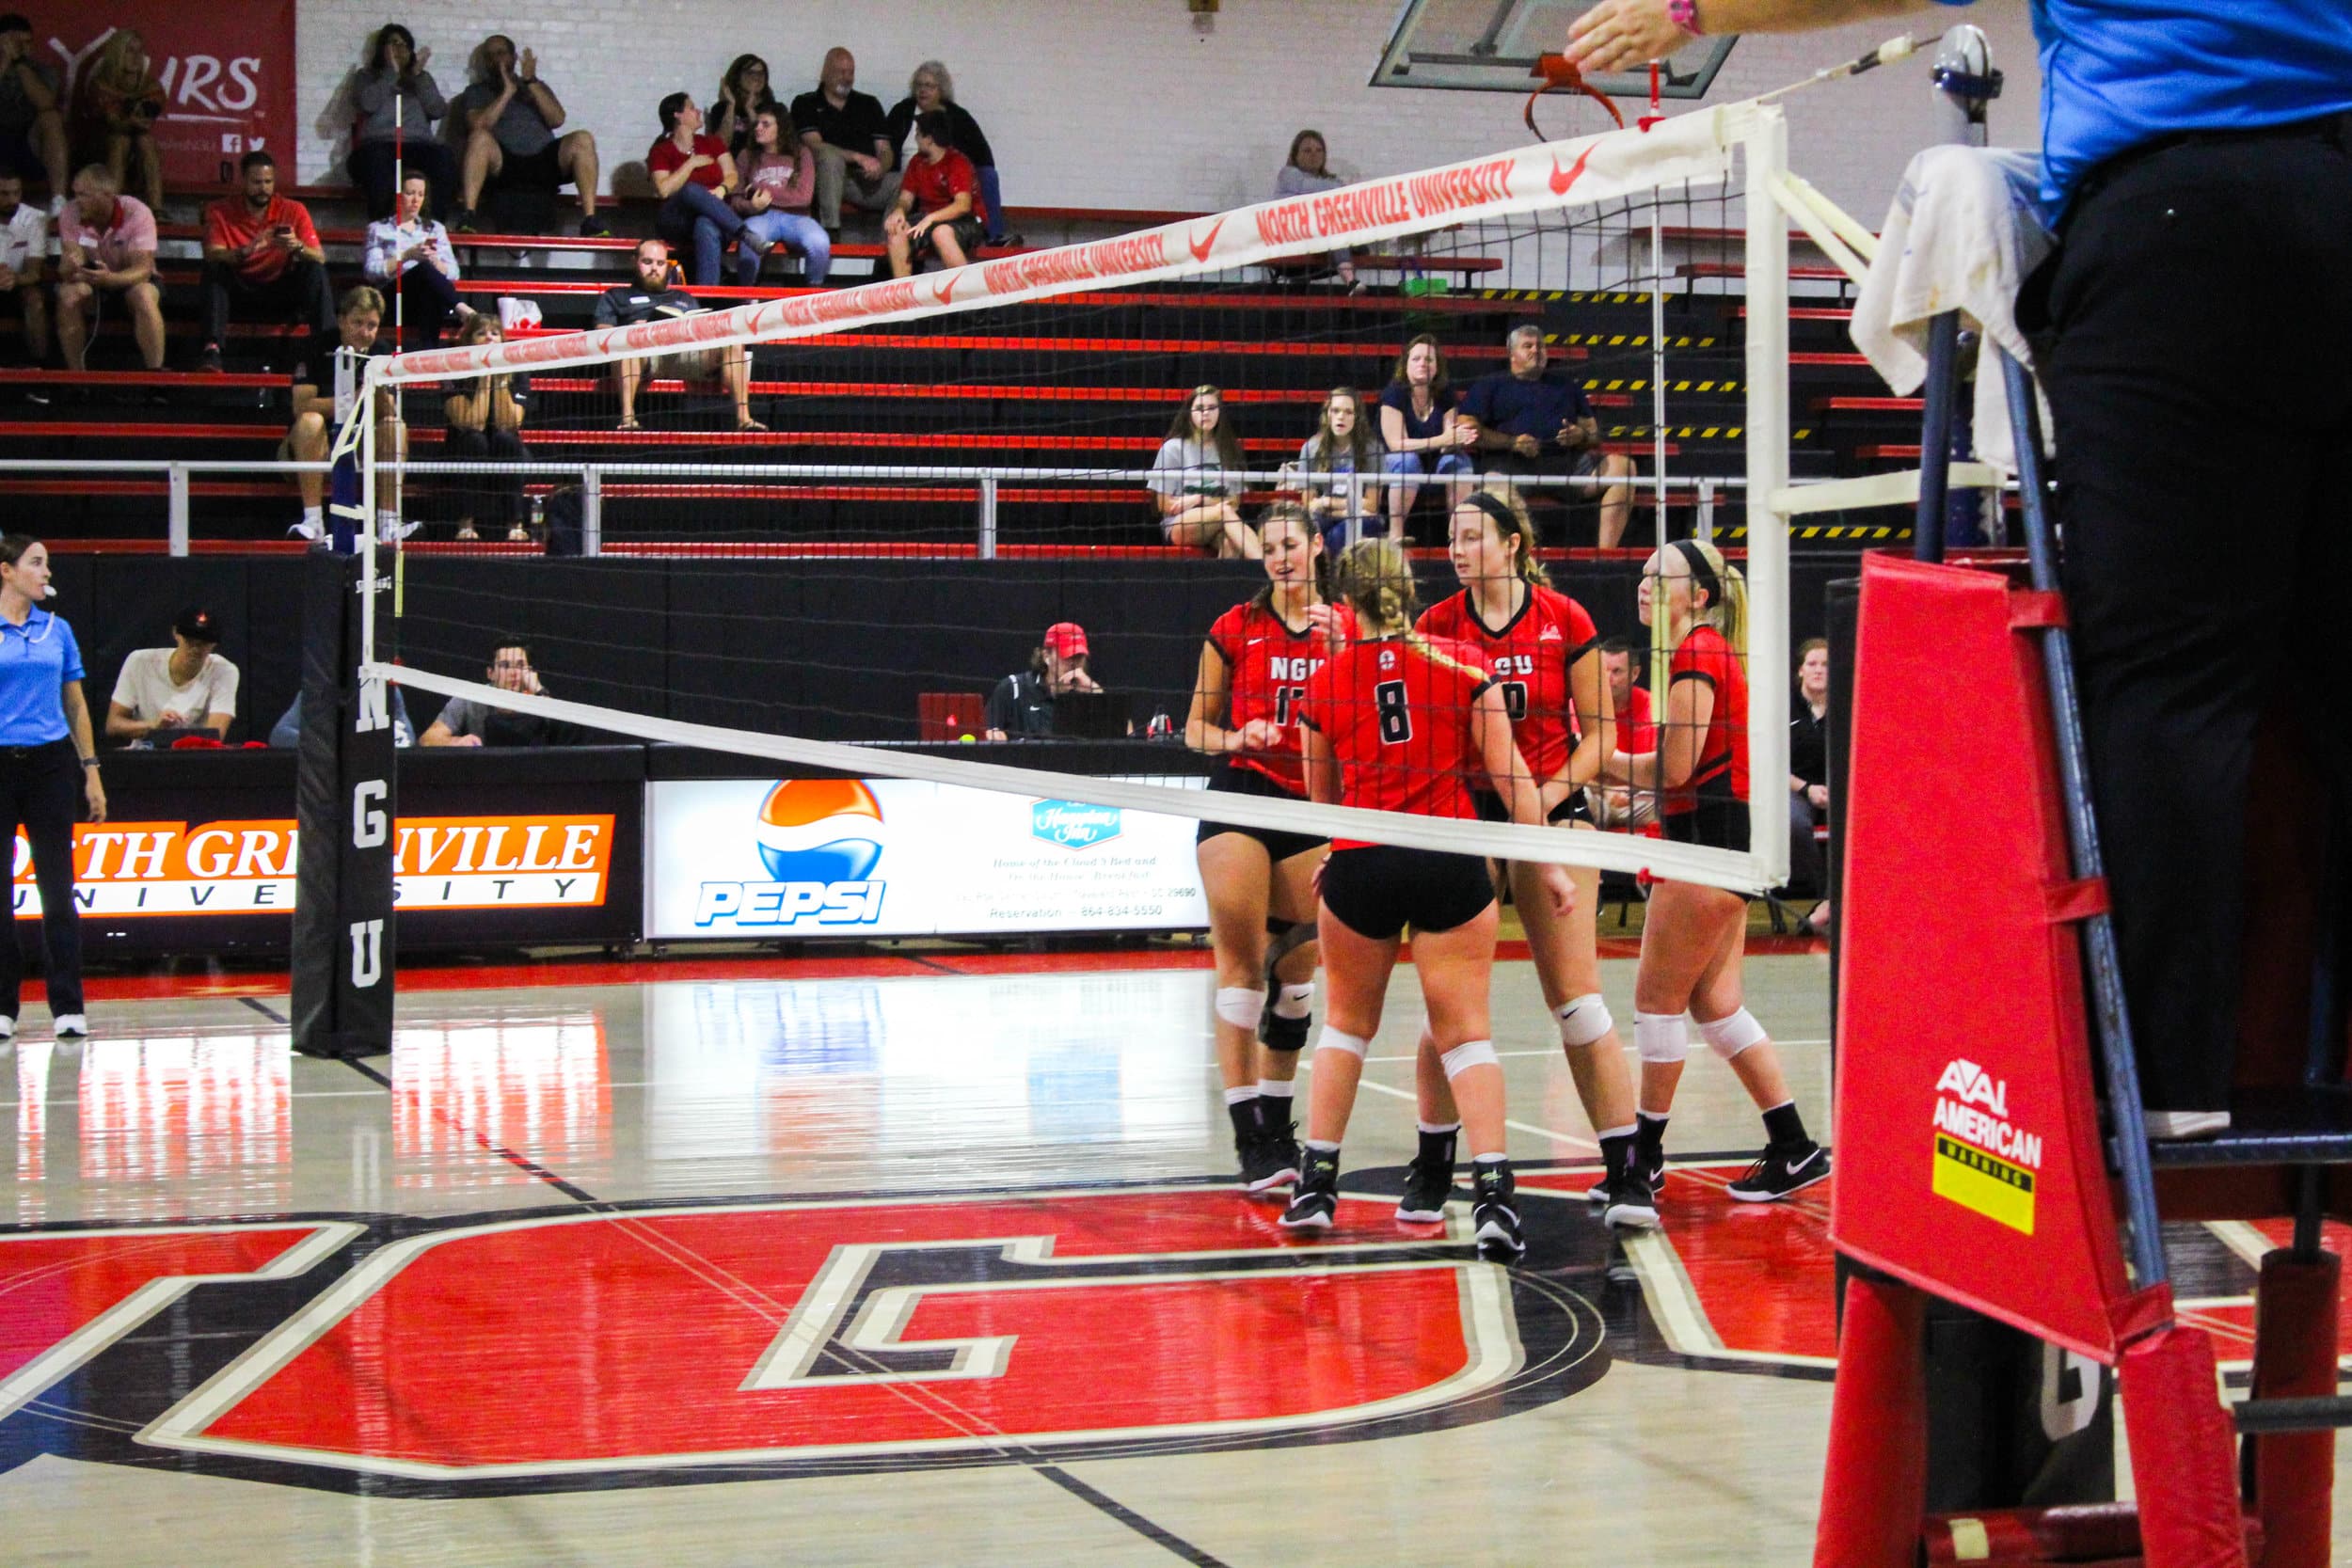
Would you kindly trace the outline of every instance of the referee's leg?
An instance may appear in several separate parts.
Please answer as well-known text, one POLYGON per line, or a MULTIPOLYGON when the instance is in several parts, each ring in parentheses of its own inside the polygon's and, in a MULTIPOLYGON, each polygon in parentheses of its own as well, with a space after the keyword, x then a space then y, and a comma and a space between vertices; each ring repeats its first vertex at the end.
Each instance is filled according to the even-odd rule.
MULTIPOLYGON (((2312 137, 2182 146, 2142 160, 2085 198, 2070 221, 2049 299, 2054 337, 2042 363, 2056 424, 2068 591, 2081 672, 2092 779, 2146 1101, 2152 1109, 2216 1110, 2228 1104, 2239 983, 2248 776, 2257 720, 2284 675, 2296 626, 2343 591, 2344 575, 2299 581, 2296 566, 2331 531, 2339 560, 2347 520, 2343 450, 2352 336, 2352 184, 2343 149, 2312 137)), ((2340 694, 2345 664, 2340 638, 2332 663, 2340 694)))
POLYGON ((32 851, 36 880, 41 898, 45 960, 44 978, 51 1017, 85 1013, 79 911, 73 896, 73 831, 80 805, 84 771, 71 741, 59 741, 42 749, 26 765, 27 775, 20 796, 24 832, 32 851))

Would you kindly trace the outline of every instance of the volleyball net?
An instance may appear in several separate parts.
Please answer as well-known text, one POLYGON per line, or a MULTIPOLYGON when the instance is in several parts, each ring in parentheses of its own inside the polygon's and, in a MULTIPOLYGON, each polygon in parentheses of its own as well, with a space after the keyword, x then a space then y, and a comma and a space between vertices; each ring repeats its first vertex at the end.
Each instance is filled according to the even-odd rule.
POLYGON ((362 545, 392 613, 365 622, 361 678, 405 686, 421 728, 437 699, 463 699, 571 734, 673 744, 867 779, 904 779, 1303 833, 1637 871, 1756 892, 1786 879, 1788 572, 1785 534, 1767 503, 1788 477, 1787 226, 1772 187, 1786 166, 1780 111, 1750 103, 1494 154, 1091 241, 822 291, 787 286, 726 309, 656 271, 615 280, 612 328, 534 332, 370 363, 370 388, 396 393, 409 421, 393 451, 376 421, 354 418, 340 436, 371 518, 389 501, 429 527, 411 546, 362 545), (1257 533, 1267 513, 1296 508, 1333 553, 1359 537, 1403 536, 1424 606, 1461 591, 1445 547, 1452 505, 1472 488, 1512 497, 1528 512, 1552 575, 1664 701, 1667 651, 1638 619, 1642 575, 1669 538, 1716 536, 1746 583, 1747 742, 1752 770, 1750 850, 1345 809, 1201 790, 1202 759, 1181 754, 1212 622, 1267 585, 1257 533), (1512 415, 1530 337, 1582 413, 1528 443, 1386 446, 1382 393, 1396 386, 1416 420, 1410 344, 1428 339, 1461 405, 1499 431, 1512 415), (988 742, 1006 712, 989 700, 1009 672, 1057 681, 1067 626, 1082 629, 1089 693, 1055 707, 1067 739, 1164 741, 1163 761, 1136 744, 1104 774, 1037 744, 1014 756, 988 742), (429 548, 457 505, 479 530, 533 519, 579 560, 429 548), (480 451, 501 420, 531 454, 454 466, 434 451, 480 451), (494 686, 496 648, 527 647, 542 691, 494 686), (589 455, 567 472, 550 451, 589 455))

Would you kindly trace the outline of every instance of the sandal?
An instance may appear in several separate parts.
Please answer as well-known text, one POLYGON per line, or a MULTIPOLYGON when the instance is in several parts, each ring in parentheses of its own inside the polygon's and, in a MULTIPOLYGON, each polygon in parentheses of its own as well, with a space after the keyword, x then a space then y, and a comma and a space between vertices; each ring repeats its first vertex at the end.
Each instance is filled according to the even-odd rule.
POLYGON ((509 542, 519 543, 531 543, 532 535, 529 529, 520 522, 511 526, 507 532, 506 537, 509 542))
POLYGON ((453 537, 459 542, 478 542, 481 536, 472 523, 469 522, 460 525, 453 537))
POLYGON ((736 429, 738 433, 766 433, 771 428, 755 419, 745 418, 738 422, 736 429))
POLYGON ((640 431, 644 428, 634 416, 623 418, 618 423, 616 429, 622 432, 635 432, 640 431))

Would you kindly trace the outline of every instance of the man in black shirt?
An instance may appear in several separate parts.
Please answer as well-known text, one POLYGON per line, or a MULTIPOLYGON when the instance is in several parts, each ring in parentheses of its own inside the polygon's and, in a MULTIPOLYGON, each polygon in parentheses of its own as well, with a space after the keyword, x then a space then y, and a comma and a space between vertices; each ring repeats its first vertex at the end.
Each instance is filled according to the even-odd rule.
POLYGON ((1075 623, 1062 622, 1050 626, 1032 657, 1029 668, 1005 676, 993 690, 986 705, 986 738, 992 741, 1049 736, 1056 733, 1055 709, 1057 696, 1072 692, 1102 693, 1103 688, 1088 671, 1089 644, 1083 628, 1075 623))
MULTIPOLYGON (((380 292, 362 284, 346 291, 338 306, 335 335, 315 335, 291 375, 293 419, 283 448, 285 455, 303 464, 327 460, 336 434, 353 416, 364 383, 366 360, 383 351, 378 341, 386 309, 380 292)), ((315 544, 336 535, 336 548, 348 548, 350 533, 365 524, 356 454, 343 456, 331 475, 305 468, 294 476, 303 509, 301 519, 288 530, 289 534, 315 544), (323 499, 331 478, 338 515, 331 529, 323 499)), ((418 525, 400 521, 399 468, 392 466, 406 456, 406 427, 398 418, 391 394, 380 388, 374 394, 378 463, 375 520, 381 541, 390 543, 413 533, 418 525)))
POLYGON ((839 230, 843 200, 874 212, 886 212, 895 202, 898 186, 887 119, 877 98, 854 91, 855 61, 848 48, 835 46, 825 55, 818 89, 797 96, 790 106, 791 119, 817 159, 814 205, 817 221, 830 232, 839 230))
MULTIPOLYGON (((611 373, 620 404, 619 430, 639 430, 634 400, 651 366, 658 366, 695 387, 711 388, 723 383, 732 400, 737 431, 764 431, 768 427, 751 417, 749 408, 750 356, 744 344, 729 344, 663 356, 615 359, 611 373)), ((675 286, 668 244, 657 237, 641 241, 634 253, 635 283, 609 289, 598 298, 594 321, 598 328, 635 325, 660 318, 675 318, 698 312, 703 309, 692 295, 675 286)))

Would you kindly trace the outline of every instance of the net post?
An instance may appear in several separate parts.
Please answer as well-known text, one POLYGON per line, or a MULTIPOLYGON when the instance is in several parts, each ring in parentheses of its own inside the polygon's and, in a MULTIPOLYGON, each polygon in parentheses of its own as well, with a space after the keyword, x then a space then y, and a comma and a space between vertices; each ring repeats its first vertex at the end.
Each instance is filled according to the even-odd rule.
POLYGON ((997 557, 999 481, 995 473, 984 473, 978 481, 977 502, 978 511, 977 549, 978 560, 993 560, 997 557))
POLYGON ((1696 483, 1695 536, 1703 541, 1713 542, 1715 537, 1715 485, 1711 479, 1702 478, 1696 483))
POLYGON ((580 554, 584 557, 600 556, 602 540, 602 470, 597 465, 586 465, 581 471, 580 554))
POLYGON ((185 558, 190 554, 191 543, 190 504, 190 476, 186 464, 174 462, 167 469, 167 551, 171 558, 185 558))
MULTIPOLYGON (((1748 389, 1746 449, 1748 578, 1751 599, 1748 657, 1750 755, 1756 759, 1783 758, 1788 747, 1789 689, 1788 649, 1789 599, 1787 523, 1773 503, 1788 481, 1788 223, 1772 188, 1787 168, 1787 124, 1779 107, 1762 106, 1743 140, 1746 229, 1744 264, 1748 301, 1745 362, 1748 389)), ((1780 789, 1758 784, 1750 787, 1751 855, 1764 888, 1779 886, 1788 878, 1789 846, 1780 789)), ((1753 777, 1776 786, 1787 769, 1755 768, 1753 777)))
POLYGON ((373 417, 378 364, 372 360, 358 388, 351 418, 358 423, 357 441, 359 465, 358 487, 361 500, 358 553, 362 565, 362 595, 371 611, 361 618, 358 643, 358 664, 371 665, 376 661, 375 617, 373 610, 377 574, 377 531, 375 526, 376 422, 373 417))

